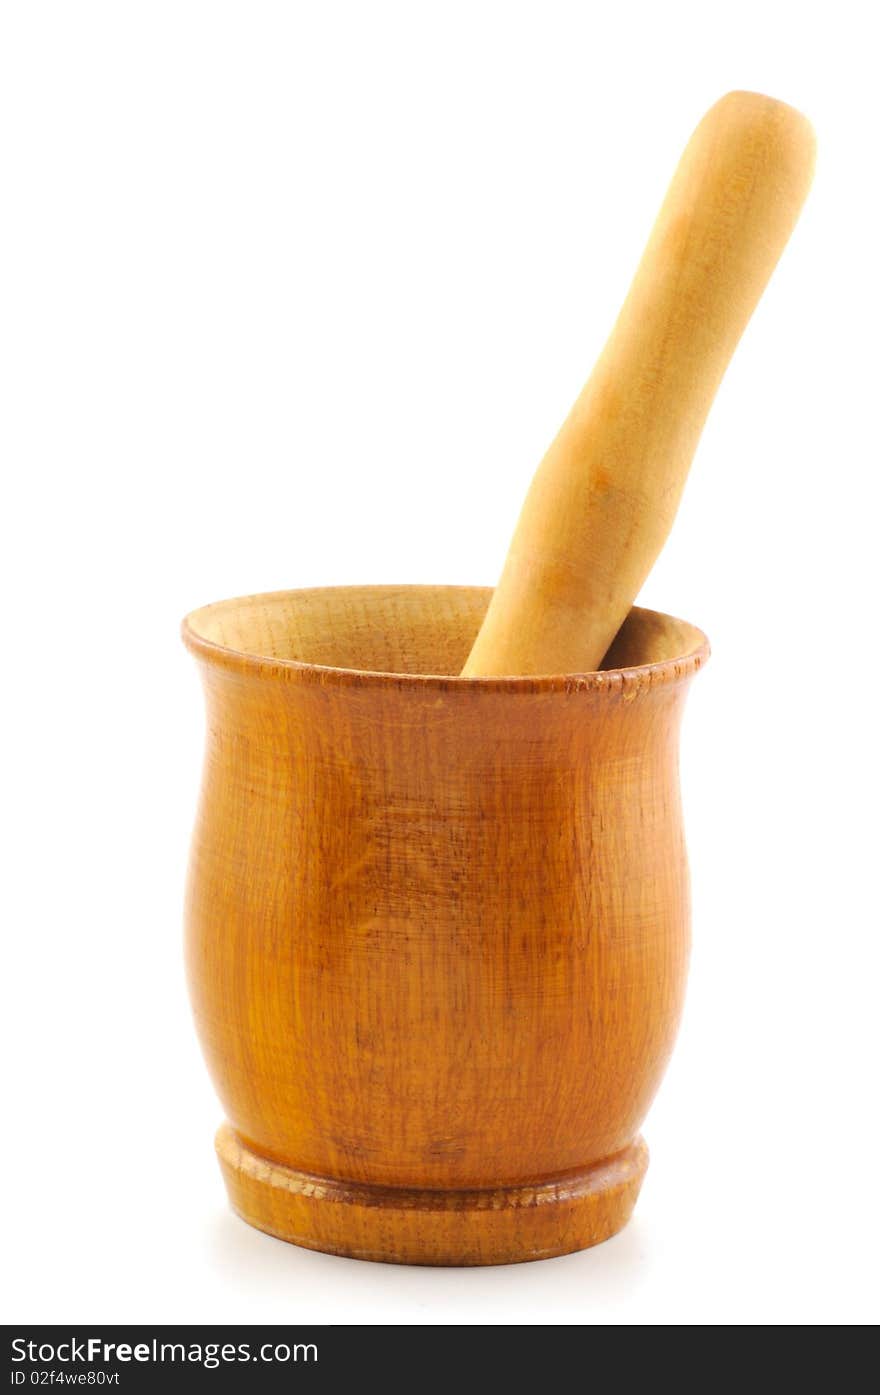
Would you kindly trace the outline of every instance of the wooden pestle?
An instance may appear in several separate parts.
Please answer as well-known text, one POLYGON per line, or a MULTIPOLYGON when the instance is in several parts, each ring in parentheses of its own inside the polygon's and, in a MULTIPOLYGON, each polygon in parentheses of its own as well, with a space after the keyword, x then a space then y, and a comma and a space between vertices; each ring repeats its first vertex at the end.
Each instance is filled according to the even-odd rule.
POLYGON ((597 669, 638 593, 669 532, 698 439, 724 371, 793 228, 811 182, 816 142, 807 118, 782 102, 755 93, 733 92, 722 98, 701 120, 683 154, 619 318, 589 380, 537 470, 518 523, 500 580, 462 674, 476 676, 584 672, 597 669))

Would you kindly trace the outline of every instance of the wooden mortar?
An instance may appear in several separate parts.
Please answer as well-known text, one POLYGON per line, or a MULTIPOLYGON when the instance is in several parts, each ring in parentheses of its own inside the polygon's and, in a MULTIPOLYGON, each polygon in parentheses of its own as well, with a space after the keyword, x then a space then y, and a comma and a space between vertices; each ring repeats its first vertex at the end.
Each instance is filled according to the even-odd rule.
POLYGON ((184 623, 184 639, 198 661, 207 696, 207 748, 188 890, 187 963, 197 1030, 227 1118, 216 1143, 232 1205, 251 1225, 306 1247, 367 1259, 442 1265, 500 1264, 567 1253, 605 1240, 629 1219, 648 1161, 639 1130, 672 1050, 684 993, 689 937, 688 883, 677 778, 678 727, 689 682, 709 653, 701 631, 668 616, 634 608, 600 671, 571 677, 457 678, 490 601, 489 590, 447 587, 302 590, 228 601, 196 610, 184 623))

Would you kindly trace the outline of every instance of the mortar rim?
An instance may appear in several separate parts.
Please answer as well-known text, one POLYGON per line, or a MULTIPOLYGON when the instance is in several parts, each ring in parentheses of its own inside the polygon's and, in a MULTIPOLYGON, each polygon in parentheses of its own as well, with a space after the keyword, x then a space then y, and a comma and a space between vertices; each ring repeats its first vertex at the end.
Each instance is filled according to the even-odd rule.
POLYGON ((533 694, 588 691, 635 690, 689 681, 707 661, 712 650, 705 632, 691 622, 649 607, 633 606, 633 610, 684 627, 693 632, 694 647, 681 655, 645 664, 612 669, 561 674, 478 677, 449 674, 413 673, 317 664, 290 658, 275 658, 225 646, 200 634, 193 623, 197 617, 215 609, 314 593, 374 590, 486 592, 490 596, 493 588, 463 584, 400 583, 392 585, 370 584, 290 588, 225 598, 193 609, 181 621, 181 635, 184 645, 198 659, 225 670, 245 675, 341 687, 396 687, 402 690, 425 689, 443 692, 529 693, 533 694))

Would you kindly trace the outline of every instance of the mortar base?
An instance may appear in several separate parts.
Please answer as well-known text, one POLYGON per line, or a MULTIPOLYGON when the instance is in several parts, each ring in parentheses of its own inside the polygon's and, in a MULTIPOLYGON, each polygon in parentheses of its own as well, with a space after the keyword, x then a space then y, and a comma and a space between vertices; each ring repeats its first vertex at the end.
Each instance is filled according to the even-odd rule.
POLYGON ((384 1187, 339 1181, 303 1172, 265 1158, 248 1148, 228 1124, 218 1130, 215 1144, 231 1205, 238 1215, 255 1228, 302 1247, 353 1258, 393 1263, 441 1266, 472 1266, 517 1263, 562 1255, 593 1246, 615 1235, 629 1220, 647 1168, 649 1151, 641 1138, 610 1159, 545 1183, 496 1189, 440 1190, 384 1187))

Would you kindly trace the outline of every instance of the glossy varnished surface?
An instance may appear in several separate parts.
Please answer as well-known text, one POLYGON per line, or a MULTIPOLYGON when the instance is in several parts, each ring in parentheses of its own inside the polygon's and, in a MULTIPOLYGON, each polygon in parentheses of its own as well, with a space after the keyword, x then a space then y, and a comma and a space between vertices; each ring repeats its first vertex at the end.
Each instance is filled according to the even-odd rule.
POLYGON ((641 1138, 615 1157, 578 1172, 564 1174, 547 1182, 517 1187, 443 1190, 369 1186, 316 1176, 273 1162, 250 1150, 227 1124, 217 1134, 216 1150, 234 1207, 245 1220, 275 1236, 311 1248, 355 1258, 398 1263, 467 1266, 520 1262, 551 1257, 599 1243, 617 1232, 629 1218, 647 1168, 648 1152, 641 1138))
POLYGON ((187 953, 192 1002, 206 1059, 236 1138, 220 1153, 234 1203, 256 1225, 318 1248, 426 1263, 499 1262, 578 1248, 617 1230, 631 1210, 644 1163, 604 1190, 585 1182, 563 1201, 551 1188, 568 1174, 583 1178, 631 1148, 673 1045, 684 988, 688 943, 687 875, 677 787, 677 730, 688 680, 706 657, 705 640, 692 626, 647 612, 633 612, 607 661, 624 666, 604 673, 511 680, 457 679, 490 593, 468 588, 342 588, 253 598, 204 608, 185 624, 185 638, 199 660, 208 700, 207 752, 189 883, 187 953), (494 1207, 400 1205, 401 1189, 415 1195, 493 1191, 494 1207), (288 1175, 317 1178, 325 1193, 304 1209, 301 1188, 277 1183, 288 1175), (521 1204, 522 1188, 550 1188, 532 1208, 521 1204))

